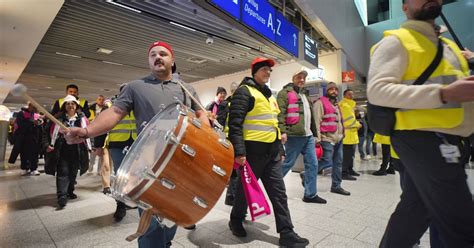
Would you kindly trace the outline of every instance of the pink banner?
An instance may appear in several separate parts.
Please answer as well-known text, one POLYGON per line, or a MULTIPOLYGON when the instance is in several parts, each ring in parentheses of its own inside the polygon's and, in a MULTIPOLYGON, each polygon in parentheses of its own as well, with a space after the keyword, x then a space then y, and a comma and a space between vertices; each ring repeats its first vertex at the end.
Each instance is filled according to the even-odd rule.
POLYGON ((234 168, 240 168, 241 178, 242 183, 245 195, 250 211, 252 221, 271 214, 271 210, 263 192, 250 166, 246 160, 244 166, 240 166, 239 164, 234 162, 234 168))

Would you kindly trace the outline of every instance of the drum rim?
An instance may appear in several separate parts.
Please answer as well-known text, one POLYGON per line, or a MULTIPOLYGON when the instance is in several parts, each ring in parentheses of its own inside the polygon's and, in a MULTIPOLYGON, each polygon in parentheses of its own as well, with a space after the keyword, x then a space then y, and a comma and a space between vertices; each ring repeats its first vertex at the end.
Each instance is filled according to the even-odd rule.
MULTIPOLYGON (((132 201, 136 204, 138 204, 138 199, 151 185, 155 180, 150 180, 146 178, 142 178, 140 182, 135 185, 128 193, 116 191, 116 197, 121 198, 118 200, 123 200, 132 201), (139 190, 137 193, 131 194, 133 191, 145 181, 148 181, 143 187, 144 190, 139 190)), ((186 130, 187 124, 187 118, 181 118, 184 117, 188 117, 187 114, 189 112, 188 108, 183 104, 179 102, 175 102, 175 109, 179 112, 185 112, 186 114, 184 116, 180 114, 178 115, 178 119, 175 126, 169 130, 175 130, 182 123, 181 127, 177 135, 173 132, 176 136, 178 142, 181 141, 184 134, 183 130, 186 130)), ((170 151, 166 157, 163 161, 165 164, 162 170, 158 169, 157 172, 154 172, 155 167, 158 160, 160 160, 163 155, 162 153, 153 163, 154 167, 150 168, 156 178, 160 175, 162 171, 166 168, 167 164, 171 158, 179 143, 177 144, 167 144, 171 146, 170 151)), ((150 121, 151 122, 161 113, 169 106, 174 104, 169 104, 153 117, 150 121)), ((112 185, 111 189, 114 191, 118 186, 112 185)), ((135 141, 130 148, 131 151, 136 143, 135 141)), ((117 172, 118 173, 123 165, 121 164, 117 172)), ((117 183, 114 179, 113 185, 117 183)), ((144 132, 142 132, 138 135, 140 136, 144 132)), ((167 149, 165 148, 163 151, 167 149)))
MULTIPOLYGON (((176 150, 180 144, 179 143, 177 144, 173 144, 168 154, 164 160, 163 161, 163 165, 159 167, 157 171, 154 174, 156 178, 155 180, 145 179, 143 179, 143 181, 147 180, 148 182, 147 181, 140 191, 136 191, 138 192, 132 195, 130 193, 130 198, 137 201, 140 197, 142 195, 150 188, 152 184, 158 181, 159 181, 159 175, 165 170, 168 165, 169 162, 175 153, 176 150)), ((178 121, 178 123, 175 128, 182 122, 182 123, 181 127, 177 136, 177 141, 181 141, 182 137, 183 137, 188 125, 189 116, 179 116, 182 121, 178 121)), ((155 161, 155 165, 157 164, 156 163, 159 159, 158 157, 157 161, 155 161)), ((153 170, 155 168, 152 168, 152 172, 153 170)), ((133 192, 133 190, 129 192, 133 192)))

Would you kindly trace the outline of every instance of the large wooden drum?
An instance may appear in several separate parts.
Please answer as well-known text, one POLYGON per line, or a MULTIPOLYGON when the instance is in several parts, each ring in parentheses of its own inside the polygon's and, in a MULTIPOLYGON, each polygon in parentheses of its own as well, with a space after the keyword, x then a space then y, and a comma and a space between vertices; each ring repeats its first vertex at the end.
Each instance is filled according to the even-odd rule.
POLYGON ((177 103, 168 106, 161 111, 147 124, 127 153, 113 181, 112 188, 112 196, 117 199, 129 205, 137 205, 144 209, 151 209, 153 213, 160 217, 171 221, 181 226, 188 226, 196 223, 210 211, 218 200, 228 182, 231 173, 233 162, 233 147, 226 139, 221 130, 214 129, 203 123, 184 105, 177 103))

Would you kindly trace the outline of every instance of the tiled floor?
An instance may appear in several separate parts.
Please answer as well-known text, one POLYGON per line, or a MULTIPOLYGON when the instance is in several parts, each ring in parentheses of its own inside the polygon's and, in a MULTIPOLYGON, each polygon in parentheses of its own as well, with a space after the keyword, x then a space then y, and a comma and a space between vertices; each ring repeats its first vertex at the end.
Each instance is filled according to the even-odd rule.
MULTIPOLYGON (((21 177, 19 168, 0 171, 0 247, 136 247, 138 243, 125 241, 126 236, 135 232, 138 221, 137 210, 129 210, 126 217, 121 223, 115 223, 112 216, 115 210, 115 201, 101 193, 100 177, 91 175, 78 178, 77 191, 78 199, 70 201, 64 210, 56 210, 55 177, 43 174, 33 177, 21 177)), ((300 235, 309 239, 311 247, 377 247, 389 217, 397 203, 400 192, 398 174, 378 177, 369 174, 379 167, 380 160, 362 161, 356 160, 356 169, 362 174, 357 181, 344 181, 342 186, 353 194, 348 197, 330 193, 330 177, 318 176, 318 187, 319 195, 328 200, 328 204, 324 205, 303 203, 301 199, 303 192, 298 174, 290 173, 285 179, 291 214, 295 229, 300 235)), ((232 235, 227 226, 228 219, 231 208, 224 205, 222 196, 217 205, 198 225, 196 230, 192 231, 179 228, 173 243, 173 247, 274 247, 278 245, 278 237, 273 216, 268 216, 253 223, 247 220, 245 226, 249 234, 247 238, 237 238, 232 235)), ((429 247, 428 238, 426 234, 421 241, 421 247, 429 247)), ((467 171, 473 176, 472 170, 467 171)))

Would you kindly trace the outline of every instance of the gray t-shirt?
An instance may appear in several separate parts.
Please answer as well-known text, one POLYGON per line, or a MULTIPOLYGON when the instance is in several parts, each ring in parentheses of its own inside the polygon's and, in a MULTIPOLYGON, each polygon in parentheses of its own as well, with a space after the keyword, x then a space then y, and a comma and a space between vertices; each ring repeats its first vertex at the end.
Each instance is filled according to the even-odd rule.
MULTIPOLYGON (((182 89, 175 79, 168 81, 163 81, 156 79, 152 74, 142 79, 129 82, 122 90, 118 98, 114 101, 113 105, 128 112, 133 110, 136 120, 137 130, 139 134, 144 127, 143 123, 148 122, 161 110, 166 106, 176 102, 175 98, 189 106, 194 110, 199 110, 201 109, 198 104, 193 101, 187 94, 184 101, 184 93, 182 89)), ((194 97, 199 101, 199 98, 192 86, 181 81, 194 97)))

